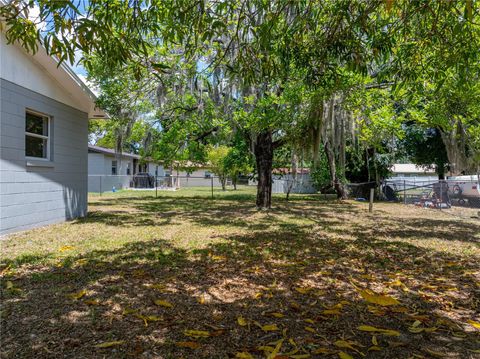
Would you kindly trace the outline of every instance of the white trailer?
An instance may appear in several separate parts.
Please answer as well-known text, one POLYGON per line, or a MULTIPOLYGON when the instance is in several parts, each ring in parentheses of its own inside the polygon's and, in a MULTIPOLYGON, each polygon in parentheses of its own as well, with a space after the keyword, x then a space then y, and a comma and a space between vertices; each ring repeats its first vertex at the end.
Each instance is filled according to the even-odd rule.
POLYGON ((464 176, 452 176, 447 179, 449 195, 453 198, 458 199, 459 203, 464 204, 466 200, 472 205, 476 206, 480 206, 480 186, 479 179, 477 175, 466 175, 464 176))

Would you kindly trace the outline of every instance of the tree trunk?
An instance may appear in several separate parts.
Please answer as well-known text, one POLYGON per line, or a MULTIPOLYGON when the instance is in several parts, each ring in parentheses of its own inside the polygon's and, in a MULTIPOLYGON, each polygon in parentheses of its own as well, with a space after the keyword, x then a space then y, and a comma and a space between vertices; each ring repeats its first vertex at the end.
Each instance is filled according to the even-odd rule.
POLYGON ((339 117, 340 119, 340 131, 339 152, 339 160, 338 164, 341 171, 342 177, 345 177, 346 169, 345 171, 346 161, 346 150, 345 152, 346 146, 346 116, 344 111, 342 110, 339 117))
POLYGON ((459 175, 468 173, 474 170, 471 165, 466 152, 466 148, 465 130, 461 122, 457 121, 447 130, 440 129, 441 136, 446 149, 450 167, 450 173, 453 175, 459 175))
POLYGON ((323 100, 318 96, 313 99, 312 108, 311 118, 312 126, 311 133, 312 131, 313 149, 313 167, 316 168, 318 167, 321 142, 322 137, 323 115, 324 109, 323 100))
POLYGON ((333 151, 330 147, 328 140, 324 146, 329 168, 330 173, 334 188, 336 192, 338 199, 346 199, 347 195, 346 190, 340 179, 338 177, 336 169, 335 157, 333 151))
POLYGON ((272 180, 273 150, 272 132, 270 130, 266 130, 259 133, 256 138, 254 150, 258 175, 256 206, 260 209, 267 209, 271 208, 272 180))
POLYGON ((444 165, 440 164, 437 164, 436 167, 436 171, 438 175, 440 181, 445 179, 445 169, 444 165))
POLYGON ((289 181, 287 187, 286 200, 289 200, 289 196, 292 189, 296 182, 297 174, 297 166, 298 158, 296 154, 295 149, 292 149, 291 168, 291 178, 287 181, 289 181))
POLYGON ((224 191, 226 190, 226 176, 220 175, 219 178, 223 192, 224 191))
POLYGON ((176 188, 180 188, 180 184, 179 171, 179 167, 177 164, 176 172, 177 170, 176 183, 176 188))
POLYGON ((324 149, 327 159, 332 184, 337 194, 337 198, 342 199, 346 199, 347 197, 346 191, 344 186, 339 178, 336 165, 335 147, 335 99, 333 96, 329 101, 328 110, 326 114, 327 116, 325 123, 324 129, 323 139, 324 149))

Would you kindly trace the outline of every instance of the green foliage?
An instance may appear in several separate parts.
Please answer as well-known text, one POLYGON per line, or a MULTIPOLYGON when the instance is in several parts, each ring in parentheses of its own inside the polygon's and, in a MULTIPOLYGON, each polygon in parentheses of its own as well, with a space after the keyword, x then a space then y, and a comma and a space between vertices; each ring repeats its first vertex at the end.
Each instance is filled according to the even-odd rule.
POLYGON ((220 146, 216 147, 212 147, 208 148, 207 153, 208 166, 214 174, 218 176, 222 186, 222 189, 225 190, 226 181, 228 173, 226 163, 226 158, 230 150, 227 146, 220 146))
POLYGON ((209 146, 207 150, 207 157, 208 165, 212 172, 219 177, 222 187, 225 188, 225 183, 227 178, 230 178, 235 186, 235 188, 239 175, 244 174, 248 174, 253 170, 251 158, 242 141, 237 141, 236 147, 230 147, 223 145, 215 147, 209 146))
POLYGON ((227 174, 225 163, 225 159, 231 149, 226 146, 219 146, 217 147, 212 147, 208 148, 207 153, 207 157, 208 163, 210 168, 213 173, 219 176, 225 177, 227 174))
MULTIPOLYGON (((412 90, 415 90, 414 96, 410 96, 410 101, 405 103, 405 110, 407 118, 422 128, 430 128, 438 132, 438 141, 442 141, 444 149, 435 139, 426 138, 427 143, 420 143, 417 136, 417 144, 424 147, 425 154, 416 153, 417 149, 409 148, 410 153, 421 162, 426 162, 420 157, 424 156, 433 161, 428 164, 434 164, 439 168, 445 168, 449 162, 450 169, 457 173, 465 172, 470 173, 476 171, 480 165, 476 143, 478 139, 477 130, 480 125, 480 86, 477 80, 463 78, 463 74, 459 71, 449 70, 444 75, 441 86, 431 80, 424 77, 418 79, 418 82, 411 85, 412 90), (446 151, 447 161, 442 155, 440 151, 446 151), (429 158, 430 153, 436 153, 438 156, 433 155, 429 158)), ((478 78, 480 63, 476 62, 470 66, 470 70, 477 74, 474 78, 478 78)))
MULTIPOLYGON (((113 149, 117 149, 117 140, 118 132, 122 130, 122 125, 120 121, 94 120, 89 120, 89 142, 98 146, 113 149)), ((144 152, 144 147, 143 145, 146 137, 151 136, 158 136, 158 130, 154 129, 146 120, 140 120, 133 123, 127 137, 122 140, 122 151, 134 153, 140 153, 144 152)))
POLYGON ((328 162, 326 156, 322 150, 320 157, 318 165, 314 168, 312 170, 310 174, 311 178, 316 189, 324 193, 332 190, 332 180, 328 165, 328 162))
POLYGON ((241 136, 237 135, 234 138, 233 147, 230 147, 228 152, 224 160, 224 164, 226 172, 231 179, 235 187, 239 176, 242 175, 248 175, 252 173, 254 168, 252 155, 249 151, 247 144, 241 136))
MULTIPOLYGON (((134 122, 145 118, 150 129, 145 131, 144 152, 167 163, 207 162, 208 149, 231 145, 235 133, 241 133, 249 148, 255 148, 259 133, 272 133, 275 150, 286 144, 297 149, 320 148, 312 132, 320 133, 318 121, 323 104, 332 98, 341 97, 340 106, 355 118, 358 144, 345 150, 350 162, 340 174, 367 172, 369 178, 380 178, 399 151, 399 141, 405 136, 403 125, 407 120, 441 130, 443 142, 451 141, 446 153, 462 152, 470 169, 478 165, 479 112, 480 14, 473 1, 346 1, 342 0, 264 1, 131 0, 127 1, 92 0, 85 4, 75 1, 30 0, 1 6, 0 13, 7 25, 5 33, 9 42, 19 41, 27 50, 35 51, 41 39, 47 51, 61 60, 73 62, 77 50, 84 54, 81 61, 102 92, 98 102, 112 117, 116 124, 112 129, 92 128, 95 132, 105 133, 102 140, 108 146, 126 147, 131 136, 135 144, 143 130, 136 131, 134 122), (37 4, 41 13, 38 19, 44 26, 41 32, 27 14, 37 4)), ((230 168, 240 168, 246 157, 235 144, 235 149, 229 156, 230 168)))
POLYGON ((402 146, 409 161, 413 163, 427 167, 433 166, 439 176, 443 177, 448 168, 448 156, 439 130, 434 128, 424 128, 412 122, 405 124, 405 136, 401 143, 402 146))

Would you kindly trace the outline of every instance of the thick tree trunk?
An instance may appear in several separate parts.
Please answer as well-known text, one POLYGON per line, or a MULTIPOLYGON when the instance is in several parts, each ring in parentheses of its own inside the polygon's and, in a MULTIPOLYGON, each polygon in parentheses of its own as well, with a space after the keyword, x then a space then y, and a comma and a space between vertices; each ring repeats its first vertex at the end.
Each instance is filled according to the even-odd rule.
POLYGON ((256 161, 258 176, 256 206, 260 209, 267 209, 271 208, 272 180, 273 150, 272 132, 268 130, 269 131, 263 131, 257 135, 255 143, 254 152, 256 161))

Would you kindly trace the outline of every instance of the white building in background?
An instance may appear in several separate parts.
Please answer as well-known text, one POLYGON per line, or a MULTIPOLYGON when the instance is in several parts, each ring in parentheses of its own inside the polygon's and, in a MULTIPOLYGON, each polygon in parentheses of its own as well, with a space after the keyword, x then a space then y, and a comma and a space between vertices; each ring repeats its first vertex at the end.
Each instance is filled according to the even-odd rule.
MULTIPOLYGON (((272 170, 272 193, 287 193, 290 186, 291 186, 290 193, 305 194, 313 194, 318 192, 314 185, 310 175, 310 169, 306 168, 297 168, 295 179, 290 168, 276 168, 272 170)), ((250 178, 248 181, 248 185, 252 186, 256 186, 257 182, 256 178, 250 178)))
MULTIPOLYGON (((208 166, 200 164, 187 163, 187 167, 182 167, 180 168, 178 164, 174 164, 171 169, 167 169, 165 172, 166 176, 172 177, 171 181, 165 178, 167 185, 179 188, 188 187, 207 187, 212 186, 217 187, 222 186, 218 178, 211 170, 208 166)), ((227 180, 227 185, 231 182, 227 180)))
POLYGON ((435 171, 434 166, 427 167, 425 166, 419 166, 412 163, 395 163, 390 170, 392 171, 392 179, 417 177, 421 177, 421 181, 438 180, 438 176, 435 171))

